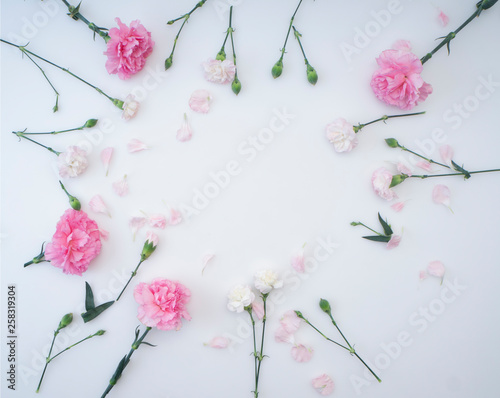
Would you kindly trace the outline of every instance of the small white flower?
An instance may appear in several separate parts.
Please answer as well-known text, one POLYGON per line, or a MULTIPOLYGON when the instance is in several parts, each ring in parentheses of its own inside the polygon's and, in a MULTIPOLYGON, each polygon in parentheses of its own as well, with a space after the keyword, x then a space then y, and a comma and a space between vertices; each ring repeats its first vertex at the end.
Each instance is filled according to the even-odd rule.
POLYGON ((133 94, 129 94, 126 98, 124 102, 122 116, 123 119, 128 121, 134 117, 139 109, 140 103, 136 100, 134 95, 133 94))
POLYGON ((348 123, 344 118, 338 118, 331 123, 326 126, 326 131, 328 140, 332 143, 336 152, 349 152, 357 146, 358 140, 352 124, 348 123))
POLYGON ((239 313, 243 311, 247 307, 251 305, 255 298, 254 294, 251 290, 249 286, 237 285, 228 293, 228 302, 227 306, 230 311, 238 312, 239 313))
POLYGON ((81 148, 77 146, 69 146, 65 152, 59 154, 58 159, 58 165, 59 173, 62 178, 69 177, 75 177, 79 175, 85 171, 88 165, 87 155, 86 151, 81 148))
POLYGON ((256 273, 255 276, 255 286, 261 293, 265 294, 271 292, 272 289, 277 289, 283 287, 283 280, 279 279, 278 274, 271 270, 264 270, 256 273))

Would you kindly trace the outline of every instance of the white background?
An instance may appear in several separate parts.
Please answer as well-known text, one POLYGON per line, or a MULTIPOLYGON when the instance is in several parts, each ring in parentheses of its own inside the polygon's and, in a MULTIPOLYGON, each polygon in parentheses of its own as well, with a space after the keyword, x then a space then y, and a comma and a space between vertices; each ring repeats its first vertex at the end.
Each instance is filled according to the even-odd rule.
POLYGON ((67 16, 61 1, 2 1, 2 39, 30 42, 29 49, 69 69, 116 97, 125 98, 130 91, 142 96, 138 117, 126 123, 106 98, 62 72, 42 65, 61 95, 59 113, 51 113, 55 96, 39 71, 14 48, 1 44, 2 110, 1 124, 2 172, 2 325, 6 318, 6 286, 16 284, 18 301, 17 381, 15 393, 6 389, 6 329, 2 327, 2 397, 33 397, 53 330, 64 313, 75 313, 74 325, 59 336, 59 349, 102 328, 108 332, 73 349, 50 364, 39 397, 100 397, 120 358, 128 352, 138 322, 131 288, 137 283, 163 277, 183 282, 193 293, 188 309, 193 318, 178 332, 152 331, 146 339, 158 347, 140 347, 110 397, 250 397, 253 384, 252 342, 247 333, 247 314, 233 314, 226 309, 226 293, 235 283, 252 283, 254 272, 269 266, 286 276, 286 286, 271 304, 260 384, 260 397, 317 397, 309 380, 325 372, 336 382, 335 397, 490 397, 496 395, 500 353, 498 311, 500 266, 498 259, 500 174, 445 179, 410 180, 395 189, 407 207, 398 214, 371 191, 370 174, 381 165, 395 171, 395 162, 409 157, 386 146, 382 139, 393 136, 406 146, 421 152, 425 145, 439 161, 438 145, 447 144, 455 148, 455 160, 470 170, 500 167, 498 126, 499 86, 478 89, 485 99, 473 99, 482 79, 500 82, 500 5, 488 10, 464 29, 451 44, 451 56, 443 49, 424 65, 423 79, 434 87, 434 93, 414 111, 428 111, 425 116, 397 119, 367 127, 359 134, 360 145, 350 154, 337 154, 325 138, 324 126, 339 116, 356 123, 402 112, 376 100, 368 81, 376 68, 375 58, 399 39, 411 40, 414 52, 421 57, 438 43, 434 40, 457 27, 474 12, 475 1, 401 1, 382 28, 374 15, 395 2, 366 0, 356 2, 304 1, 295 21, 308 57, 320 77, 315 87, 307 83, 302 56, 293 36, 288 43, 283 76, 273 81, 270 71, 278 56, 296 1, 238 1, 233 17, 241 92, 237 98, 228 87, 205 82, 200 64, 218 53, 227 27, 227 1, 211 0, 193 15, 179 39, 172 69, 162 72, 180 23, 168 27, 165 22, 190 10, 195 2, 83 1, 81 13, 100 26, 113 27, 117 16, 126 24, 137 18, 151 33, 156 45, 145 69, 126 82, 105 71, 104 41, 67 16), (13 136, 13 130, 48 131, 78 126, 93 117, 102 122, 93 129, 43 139, 57 150, 76 144, 91 143, 90 166, 81 177, 65 181, 67 189, 81 200, 84 209, 111 235, 83 277, 69 276, 47 263, 22 267, 54 233, 55 225, 69 203, 59 187, 52 153, 13 136), (166 205, 192 204, 193 198, 229 161, 236 161, 242 170, 201 212, 179 225, 159 232, 159 248, 143 266, 121 301, 88 325, 79 317, 84 301, 84 280, 92 285, 98 303, 116 297, 123 279, 137 264, 147 228, 141 230, 134 241, 127 224, 132 215, 167 211, 166 205), (280 316, 289 309, 299 309, 330 337, 338 337, 317 304, 320 297, 330 299, 336 320, 362 357, 378 366, 381 385, 370 379, 356 391, 351 380, 365 377, 363 365, 303 325, 296 338, 316 350, 310 363, 296 363, 290 356, 290 346, 273 341, 280 316), (352 220, 376 226, 378 211, 404 236, 399 247, 390 251, 380 244, 360 239, 366 231, 349 226, 352 220), (250 162, 237 148, 269 125, 277 108, 295 116, 250 162), (312 259, 321 239, 337 243, 335 251, 300 277, 291 273, 290 258, 306 241, 306 255, 312 259), (214 99, 208 115, 196 114, 187 107, 191 92, 208 88, 214 99), (419 282, 419 272, 435 259, 443 262, 447 270, 443 286, 434 277, 419 282), (453 212, 431 201, 432 189, 438 182, 450 186, 453 212), (174 138, 186 111, 194 132, 192 140, 183 144, 174 138), (233 335, 232 348, 219 351, 202 345, 214 336, 233 335), (112 217, 90 212, 88 200, 99 193, 109 207, 112 217), (131 194, 119 198, 110 187, 127 173, 131 194), (106 178, 99 156, 103 147, 115 147, 109 174, 106 178), (144 141, 151 149, 130 155, 125 146, 134 137, 144 141), (437 18, 440 8, 451 18, 448 27, 442 27, 437 18), (404 331, 410 343, 398 351, 394 343, 404 331), (455 105, 469 106, 466 116, 453 119, 455 105), (201 275, 203 257, 207 252, 217 255, 201 275), (346 57, 340 48, 357 44, 364 47, 346 57), (432 143, 432 133, 442 131, 443 143, 432 143), (367 30, 372 34, 363 43, 358 32, 367 30), (393 348, 393 359, 385 354, 384 344, 393 348))

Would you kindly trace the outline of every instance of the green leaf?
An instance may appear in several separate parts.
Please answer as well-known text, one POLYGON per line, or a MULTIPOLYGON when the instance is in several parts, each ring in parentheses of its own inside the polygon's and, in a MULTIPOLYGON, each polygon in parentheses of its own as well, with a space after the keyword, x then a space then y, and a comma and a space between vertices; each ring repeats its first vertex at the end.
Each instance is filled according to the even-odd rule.
POLYGON ((459 172, 463 174, 465 179, 469 179, 471 176, 469 172, 462 167, 460 166, 452 160, 451 162, 454 169, 459 172))
POLYGON ((156 347, 158 345, 153 345, 153 344, 146 342, 142 341, 144 342, 141 342, 141 344, 145 344, 152 347, 156 347))
POLYGON ((110 384, 114 385, 120 378, 124 369, 127 364, 127 356, 125 355, 121 360, 118 365, 117 368, 110 381, 110 384))
POLYGON ((381 213, 378 213, 378 217, 381 224, 384 230, 385 235, 389 236, 393 234, 392 228, 390 226, 385 220, 383 220, 380 214, 381 213))
POLYGON ((377 235, 373 236, 363 236, 362 238, 373 241, 380 242, 386 242, 386 243, 390 241, 390 237, 388 236, 377 235))
POLYGON ((96 307, 91 309, 86 312, 81 314, 82 317, 84 321, 84 323, 86 323, 92 320, 98 316, 113 304, 115 302, 114 300, 102 304, 96 307))
POLYGON ((85 306, 86 312, 95 308, 94 298, 92 290, 88 282, 85 282, 86 286, 86 291, 85 306))

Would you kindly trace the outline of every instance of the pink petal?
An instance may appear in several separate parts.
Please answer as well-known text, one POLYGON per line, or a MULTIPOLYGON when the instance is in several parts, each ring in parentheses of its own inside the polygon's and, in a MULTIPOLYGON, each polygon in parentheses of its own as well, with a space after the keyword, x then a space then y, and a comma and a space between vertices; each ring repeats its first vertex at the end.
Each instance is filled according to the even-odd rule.
POLYGON ((305 265, 304 250, 302 249, 294 255, 291 260, 291 265, 293 269, 300 273, 304 273, 305 271, 305 265))
POLYGON ((148 146, 141 141, 137 139, 133 138, 135 139, 131 139, 127 145, 127 148, 129 153, 133 153, 138 152, 143 150, 148 149, 148 146))
POLYGON ((397 50, 409 52, 411 51, 411 44, 409 41, 405 40, 398 40, 393 44, 392 49, 397 50))
POLYGON ((442 11, 439 12, 438 18, 440 22, 443 27, 447 26, 447 25, 449 21, 449 17, 442 11))
POLYGON ((451 167, 452 167, 452 159, 454 155, 454 152, 452 147, 448 145, 444 145, 439 148, 439 151, 442 159, 445 164, 451 167))
POLYGON ((136 233, 137 233, 139 229, 140 229, 146 225, 147 219, 144 217, 132 217, 129 222, 129 226, 132 231, 134 241, 135 239, 136 233))
POLYGON ((230 344, 231 340, 225 337, 221 336, 218 336, 211 339, 210 342, 204 344, 210 347, 219 349, 223 349, 227 348, 230 344))
POLYGON ((107 214, 110 218, 111 216, 101 196, 99 195, 94 195, 89 202, 89 207, 90 205, 91 210, 97 213, 100 213, 107 214))
POLYGON ((150 243, 151 244, 155 247, 157 246, 159 242, 159 238, 154 232, 150 231, 149 230, 146 234, 146 244, 150 243))
POLYGON ((164 229, 166 226, 167 221, 165 216, 161 214, 154 214, 148 217, 149 222, 152 227, 157 228, 164 229))
POLYGON ((426 271, 420 271, 419 273, 419 277, 420 281, 421 281, 427 278, 427 274, 426 271))
POLYGON ((173 208, 171 208, 170 211, 170 217, 168 221, 169 225, 173 225, 171 226, 177 225, 183 221, 182 214, 181 212, 173 208))
POLYGON ((207 253, 203 256, 202 261, 202 275, 204 271, 209 262, 215 257, 215 254, 211 253, 207 253))
POLYGON ((400 161, 397 165, 397 169, 400 173, 405 174, 409 176, 413 175, 412 174, 412 171, 406 166, 402 163, 400 161))
POLYGON ((324 374, 322 375, 317 377, 312 380, 312 386, 317 390, 319 394, 324 396, 328 395, 332 393, 334 389, 334 384, 332 380, 328 375, 324 374))
POLYGON ((106 174, 106 176, 108 175, 109 167, 109 166, 114 149, 113 147, 107 147, 102 150, 100 155, 102 163, 103 163, 106 174))
POLYGON ((432 195, 432 198, 435 204, 442 204, 448 207, 449 209, 451 202, 450 198, 451 196, 450 189, 445 185, 439 184, 434 187, 432 195))
POLYGON ((187 119, 187 116, 188 115, 184 114, 184 120, 182 124, 180 129, 177 131, 177 135, 176 136, 177 140, 183 142, 188 141, 191 139, 192 135, 192 131, 187 119))
POLYGON ((264 308, 263 303, 255 301, 253 302, 252 303, 252 309, 255 314, 258 318, 259 320, 263 319, 264 315, 264 308))
POLYGON ((405 204, 405 202, 398 202, 391 205, 391 207, 394 211, 399 212, 404 208, 405 204))
POLYGON ((291 350, 291 354, 294 360, 298 362, 307 362, 311 360, 314 350, 310 347, 305 346, 301 344, 297 344, 299 345, 294 345, 291 350))
POLYGON ((388 249, 392 249, 397 247, 398 246, 399 246, 401 240, 401 236, 397 235, 392 235, 390 240, 387 244, 386 248, 388 249))
POLYGON ((101 228, 99 228, 99 232, 101 236, 102 239, 106 241, 108 240, 109 236, 109 232, 101 228))
POLYGON ((212 99, 211 94, 206 90, 197 90, 192 93, 189 101, 189 105, 192 110, 196 112, 203 113, 208 113, 210 108, 210 104, 212 99))
POLYGON ((280 323, 283 328, 290 333, 294 333, 299 329, 301 322, 301 320, 293 310, 288 310, 290 311, 285 312, 281 319, 280 318, 280 323))
POLYGON ((432 170, 432 166, 430 162, 426 161, 419 161, 416 166, 424 170, 431 172, 432 170))
POLYGON ((294 344, 294 334, 286 330, 283 326, 279 326, 275 333, 275 341, 285 343, 294 344))
POLYGON ((120 180, 113 183, 113 189, 115 193, 122 197, 128 194, 129 190, 128 181, 127 182, 127 177, 128 176, 124 175, 123 179, 120 180))
POLYGON ((438 277, 439 278, 443 278, 445 274, 445 269, 444 264, 440 261, 431 261, 427 267, 427 273, 432 276, 438 277))

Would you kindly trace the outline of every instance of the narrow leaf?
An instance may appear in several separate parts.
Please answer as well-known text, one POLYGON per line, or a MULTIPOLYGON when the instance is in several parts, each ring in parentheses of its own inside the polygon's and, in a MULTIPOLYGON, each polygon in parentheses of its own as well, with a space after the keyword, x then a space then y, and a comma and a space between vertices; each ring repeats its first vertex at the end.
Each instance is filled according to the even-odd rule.
POLYGON ((380 213, 378 213, 378 217, 381 224, 384 230, 385 235, 389 236, 393 234, 393 232, 389 224, 381 217, 380 213))
POLYGON ((390 237, 388 236, 384 236, 376 235, 374 236, 363 236, 363 238, 369 240, 379 242, 386 242, 386 243, 390 241, 390 237))
POLYGON ((95 308, 94 298, 92 290, 88 282, 85 282, 86 286, 86 291, 85 306, 86 312, 95 308))
POLYGON ((82 317, 84 321, 84 323, 86 323, 92 320, 98 316, 113 304, 115 302, 114 300, 102 304, 96 307, 91 309, 86 312, 81 314, 82 317))
POLYGON ((141 344, 145 344, 152 347, 156 347, 158 345, 156 345, 146 342, 143 341, 141 344))

